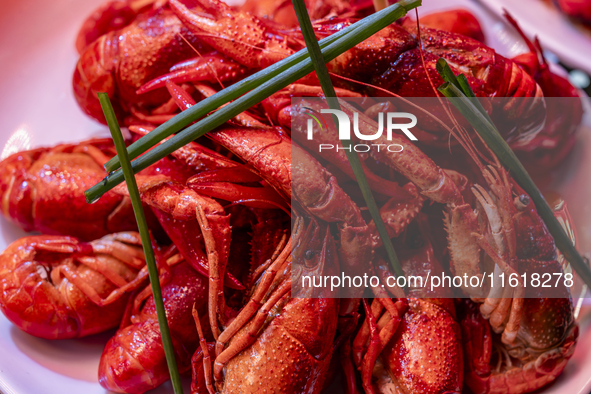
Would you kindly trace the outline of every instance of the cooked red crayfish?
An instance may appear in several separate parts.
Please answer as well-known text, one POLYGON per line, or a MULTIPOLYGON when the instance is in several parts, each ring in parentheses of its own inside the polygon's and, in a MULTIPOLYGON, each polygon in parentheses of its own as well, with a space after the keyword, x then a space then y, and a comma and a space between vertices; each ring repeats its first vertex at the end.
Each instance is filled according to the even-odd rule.
POLYGON ((114 232, 132 230, 136 227, 129 199, 111 192, 95 204, 88 205, 84 197, 84 190, 103 179, 107 172, 101 167, 115 152, 112 141, 105 139, 95 139, 76 144, 64 144, 49 148, 42 148, 16 153, 0 162, 0 191, 2 198, 2 213, 26 231, 38 231, 49 234, 72 235, 87 241, 95 239, 114 232))
MULTIPOLYGON (((160 335, 154 301, 149 286, 133 300, 133 309, 130 324, 119 329, 106 345, 99 364, 99 381, 105 389, 125 393, 142 393, 158 386, 170 378, 160 335)), ((191 313, 193 306, 201 311, 207 300, 207 278, 194 271, 191 266, 175 255, 169 259, 170 264, 167 281, 162 287, 162 294, 178 366, 181 374, 190 368, 190 360, 197 347, 198 339, 191 313)))
MULTIPOLYGON (((368 393, 406 392, 437 393, 461 393, 463 381, 463 360, 460 328, 457 322, 454 304, 452 298, 427 298, 428 292, 412 290, 413 294, 422 298, 399 299, 394 302, 388 297, 388 293, 379 285, 373 289, 376 296, 371 306, 365 305, 366 318, 356 335, 352 345, 353 359, 361 374, 364 391, 368 393)), ((442 268, 436 257, 428 237, 420 232, 415 221, 395 242, 405 276, 416 275, 424 277, 430 272, 441 272, 442 268)))
MULTIPOLYGON (((84 110, 96 119, 103 119, 94 92, 101 90, 109 92, 121 109, 121 116, 130 111, 139 116, 147 111, 154 116, 153 121, 161 123, 170 117, 170 104, 162 94, 165 81, 183 82, 208 80, 221 83, 238 78, 249 70, 257 70, 291 54, 302 47, 302 39, 296 31, 282 30, 247 13, 234 11, 224 4, 215 0, 199 1, 197 7, 191 10, 178 1, 174 0, 169 3, 175 15, 164 9, 151 17, 141 16, 122 31, 105 34, 91 45, 81 57, 74 78, 75 89, 78 101, 84 110), (171 45, 179 46, 174 59, 170 57, 156 64, 142 62, 145 57, 157 58, 171 45), (197 58, 187 62, 190 50, 186 44, 177 43, 179 34, 186 38, 198 51, 197 58), (140 50, 133 47, 135 35, 145 41, 152 40, 140 50), (247 42, 226 39, 233 31, 245 35, 247 42), (114 46, 112 38, 120 34, 127 39, 114 46), (165 34, 155 36, 150 33, 156 24, 165 34), (163 22, 149 22, 161 18, 163 22), (133 74, 127 75, 131 69, 135 70, 133 74), (210 47, 220 52, 211 52, 210 47), (174 65, 169 74, 165 73, 174 65)), ((422 69, 418 46, 418 36, 414 27, 406 29, 398 25, 392 25, 328 64, 332 72, 349 81, 344 83, 360 91, 383 95, 385 90, 396 94, 428 97, 433 95, 432 86, 422 69), (412 80, 407 77, 414 68, 412 80), (365 83, 376 87, 368 90, 365 83)), ((435 69, 435 61, 440 57, 445 57, 455 71, 465 71, 478 96, 497 97, 542 97, 542 92, 534 81, 512 62, 480 43, 455 34, 431 29, 423 29, 422 34, 424 57, 430 80, 436 85, 442 82, 435 69)), ((518 124, 506 137, 517 141, 538 130, 544 122, 543 100, 539 99, 513 108, 504 108, 500 116, 518 124)), ((353 21, 344 19, 337 22, 321 21, 316 26, 318 37, 326 36, 353 21)), ((432 142, 447 146, 447 139, 442 136, 431 136, 432 142)))
MULTIPOLYGON (((419 19, 420 24, 430 28, 452 32, 466 36, 481 42, 485 44, 485 36, 483 32, 479 21, 472 13, 462 8, 430 13, 425 15, 421 15, 419 19)), ((416 26, 416 20, 407 18, 401 22, 407 27, 416 26)))
POLYGON ((555 167, 572 151, 576 140, 575 132, 581 123, 583 112, 583 106, 576 88, 570 83, 568 79, 552 71, 544 56, 542 47, 537 37, 532 41, 523 33, 516 20, 506 11, 505 16, 523 38, 529 48, 530 52, 516 56, 512 60, 534 78, 541 88, 545 97, 550 98, 547 107, 546 124, 539 134, 527 144, 513 146, 516 152, 527 166, 529 171, 544 172, 555 167))
POLYGON ((214 54, 208 54, 207 46, 189 31, 170 10, 163 7, 152 12, 141 14, 129 25, 119 30, 113 30, 101 36, 85 48, 80 57, 73 76, 73 86, 76 100, 85 113, 101 122, 105 122, 96 92, 107 92, 120 119, 132 112, 153 111, 158 114, 156 107, 162 106, 166 115, 168 94, 163 88, 146 94, 137 94, 136 90, 149 81, 167 72, 176 64, 194 57, 196 51, 207 56, 187 65, 178 65, 185 73, 189 72, 193 79, 212 80, 217 76, 221 81, 235 79, 238 68, 234 63, 214 54))
MULTIPOLYGON (((517 124, 505 138, 519 140, 536 133, 543 124, 545 113, 541 90, 532 78, 511 61, 497 54, 483 44, 460 35, 432 29, 422 29, 423 55, 429 78, 422 67, 421 53, 416 29, 403 27, 393 24, 329 63, 329 70, 347 81, 348 86, 361 91, 380 95, 384 94, 384 90, 403 96, 430 97, 434 95, 430 79, 435 86, 443 83, 434 66, 439 57, 446 58, 455 72, 464 70, 477 96, 490 97, 525 97, 538 98, 516 107, 503 108, 497 116, 517 124), (365 88, 365 84, 370 84, 370 89, 365 88)), ((245 13, 236 13, 223 4, 214 0, 200 1, 198 6, 205 12, 212 13, 212 18, 189 9, 177 0, 171 0, 170 7, 186 26, 205 43, 247 68, 260 69, 301 49, 301 39, 294 40, 297 36, 280 31, 245 13), (249 39, 248 43, 225 39, 240 26, 248 26, 245 21, 250 21, 256 28, 240 27, 249 39)), ((316 23, 317 36, 324 37, 354 21, 345 19, 337 22, 325 21, 316 23)), ((141 91, 163 86, 164 81, 158 84, 148 83, 141 91)), ((447 138, 443 138, 442 144, 447 146, 447 138)), ((438 142, 434 135, 432 143, 438 142)))
MULTIPOLYGON (((533 41, 528 38, 511 15, 505 10, 505 16, 509 22, 518 32, 528 46, 529 52, 518 55, 511 59, 533 78, 538 84, 547 100, 545 125, 535 137, 525 143, 518 143, 511 145, 530 172, 544 173, 558 164, 571 152, 575 142, 575 132, 581 122, 583 110, 577 89, 565 78, 552 71, 550 65, 545 59, 541 45, 537 37, 533 41), (558 100, 554 97, 567 98, 558 100)), ((446 15, 444 22, 440 22, 438 17, 433 20, 426 19, 429 15, 420 19, 422 24, 451 32, 468 35, 465 30, 469 25, 451 23, 453 19, 446 15)), ((480 26, 476 25, 472 34, 482 34, 480 26)), ((460 15, 460 11, 448 11, 452 13, 456 12, 460 15)), ((463 12, 471 15, 467 11, 463 12)))
POLYGON ((25 237, 11 244, 0 256, 0 307, 5 316, 21 329, 32 335, 49 339, 61 339, 86 336, 104 331, 117 326, 120 322, 124 312, 129 293, 146 282, 147 273, 138 233, 116 233, 88 243, 72 237, 42 235, 25 237))
MULTIPOLYGON (((468 293, 475 299, 486 297, 477 317, 473 312, 474 307, 469 307, 465 328, 474 332, 465 332, 467 370, 466 383, 476 393, 502 392, 521 393, 536 390, 554 379, 560 374, 573 352, 579 330, 574 322, 572 301, 568 289, 564 287, 557 289, 563 298, 543 298, 538 288, 524 288, 522 283, 513 293, 492 288, 488 293, 468 293), (492 370, 491 342, 498 353, 495 357, 500 366, 492 370), (503 336, 491 336, 491 329, 503 336), (486 317, 489 321, 484 321, 480 316, 486 317)), ((453 209, 447 221, 450 241, 451 263, 456 272, 467 272, 481 275, 487 258, 493 259, 494 273, 507 272, 540 272, 550 267, 553 272, 562 272, 562 268, 556 259, 556 251, 553 240, 545 227, 528 195, 515 184, 503 170, 488 169, 485 173, 491 193, 476 184, 472 190, 479 202, 480 210, 475 212, 465 206, 459 206, 453 209), (488 224, 484 233, 478 230, 483 219, 488 224), (481 257, 481 250, 485 251, 485 258, 481 257)))
MULTIPOLYGON (((167 180, 160 176, 138 176, 142 201, 152 208, 165 230, 188 262, 171 268, 172 281, 164 286, 165 305, 172 310, 168 315, 178 361, 181 369, 186 370, 198 342, 195 326, 186 322, 191 320, 191 307, 195 307, 195 312, 203 315, 203 307, 208 300, 208 321, 225 321, 234 313, 227 307, 223 284, 231 288, 242 289, 241 284, 228 273, 229 264, 230 240, 230 216, 224 214, 224 209, 215 201, 199 195, 195 190, 208 190, 203 182, 192 179, 185 185, 167 180), (188 267, 193 267, 206 276, 201 276, 188 267), (191 289, 181 291, 179 296, 173 294, 184 288, 191 289), (209 286, 205 280, 209 275, 209 286)), ((103 354, 99 373, 104 387, 113 390, 127 392, 142 392, 160 385, 168 376, 162 347, 153 332, 158 326, 149 300, 142 310, 132 316, 132 325, 121 329, 107 346, 103 354), (128 339, 132 340, 131 344, 127 344, 128 339)), ((202 179, 211 179, 226 175, 240 176, 243 170, 236 162, 233 167, 205 171, 198 175, 202 179)), ((233 197, 244 198, 230 192, 222 196, 231 202, 233 197)), ((214 337, 218 335, 217 324, 212 323, 214 337)), ((260 253, 262 245, 256 245, 255 253, 260 253)), ((264 239, 254 237, 253 241, 264 243, 264 239)), ((233 266, 242 260, 234 256, 233 266)), ((261 178, 251 176, 250 184, 261 178)), ((143 300, 139 297, 134 302, 136 306, 143 300)))
MULTIPOLYGON (((286 104, 285 97, 321 92, 311 76, 264 102, 274 127, 245 112, 207 136, 245 163, 229 159, 193 143, 137 177, 143 203, 151 209, 175 246, 157 264, 179 369, 187 371, 192 353, 193 392, 251 392, 257 390, 318 393, 329 383, 338 353, 349 393, 358 392, 356 368, 365 392, 461 392, 464 379, 473 392, 526 392, 544 386, 561 372, 573 351, 578 333, 566 288, 559 299, 522 299, 522 289, 498 297, 494 289, 464 289, 474 301, 459 303, 459 319, 464 325, 462 339, 454 305, 450 298, 406 298, 397 289, 371 288, 377 298, 371 305, 363 298, 363 289, 346 294, 326 289, 294 287, 301 276, 339 275, 339 267, 349 275, 359 275, 368 267, 382 278, 391 273, 381 259, 381 244, 374 225, 342 186, 343 174, 333 174, 304 149, 314 150, 304 136, 305 124, 290 124, 288 114, 302 109, 286 104), (241 251, 252 249, 251 265, 241 256, 231 254, 231 244, 241 251), (539 333, 549 327, 544 315, 560 322, 547 337, 539 333), (293 218, 291 236, 287 236, 285 211, 291 207, 293 218), (252 236, 240 238, 245 229, 252 229, 252 236), (359 324, 361 302, 366 320, 359 324), (288 128, 300 147, 281 128, 288 128)), ((85 47, 73 80, 79 103, 93 118, 103 118, 93 92, 106 89, 132 131, 141 134, 212 93, 212 86, 197 83, 202 80, 216 87, 280 60, 302 47, 300 33, 212 1, 199 0, 193 10, 176 0, 169 2, 111 3, 91 18, 79 36, 85 47), (245 35, 247 42, 224 39, 233 33, 245 35), (108 14, 122 16, 117 22, 108 14)), ((400 253, 404 272, 425 276, 425 270, 442 270, 435 248, 446 249, 418 231, 428 212, 439 211, 429 219, 443 235, 443 210, 452 272, 480 275, 486 263, 507 274, 543 263, 557 266, 554 243, 526 195, 492 157, 484 166, 482 157, 457 123, 442 134, 423 129, 424 141, 436 146, 445 145, 450 131, 477 164, 479 182, 466 191, 467 177, 454 171, 445 170, 404 137, 395 134, 390 142, 403 146, 405 155, 373 150, 363 162, 367 170, 379 163, 398 173, 386 179, 368 172, 372 188, 382 189, 381 214, 400 253)), ((130 292, 145 284, 141 253, 129 234, 118 234, 87 244, 68 237, 35 236, 16 242, 0 258, 8 267, 0 273, 5 298, 8 280, 19 279, 17 293, 8 300, 30 316, 14 318, 3 297, 0 305, 11 319, 36 336, 61 337, 85 335, 123 322, 104 350, 99 371, 102 386, 113 391, 140 393, 160 385, 168 376, 149 286, 134 295, 123 312, 130 292), (29 308, 41 296, 54 296, 61 323, 47 323, 47 309, 29 308), (85 318, 73 328, 66 303, 80 302, 85 318), (64 293, 77 298, 64 301, 64 293)), ((492 109, 494 115, 515 122, 515 131, 505 136, 514 145, 536 136, 544 122, 545 111, 540 86, 516 64, 474 40, 437 30, 393 25, 328 64, 340 81, 339 94, 358 96, 369 93, 433 96, 432 85, 441 84, 434 63, 442 55, 455 71, 464 71, 479 97, 531 97, 530 105, 492 109)), ((100 166, 113 151, 96 142, 88 142, 77 148, 71 145, 25 153, 4 163, 11 178, 2 186, 4 211, 25 227, 60 233, 69 227, 49 216, 44 222, 37 217, 45 179, 53 183, 55 170, 71 173, 78 160, 94 184, 105 175, 100 166)), ((105 207, 91 231, 112 233, 112 211, 127 201, 124 185, 107 195, 105 207)), ((342 18, 314 22, 319 38, 351 22, 349 14, 332 4, 318 14, 333 13, 342 18)), ((369 132, 377 128, 371 106, 358 116, 362 131, 369 132)), ((534 76, 544 75, 542 58, 537 63, 517 62, 534 76)), ((334 167, 348 169, 344 154, 325 156, 334 167)), ((332 126, 322 138, 338 143, 332 126)), ((277 21, 287 23, 292 16, 285 12, 277 21)), ((350 115, 354 109, 344 103, 343 110, 350 115)), ((71 184, 83 184, 79 175, 71 184)), ((270 6, 282 10, 281 2, 270 6)))
POLYGON ((303 270, 296 275, 320 273, 338 273, 338 264, 334 241, 326 229, 313 222, 306 226, 302 218, 297 218, 291 241, 294 245, 292 255, 289 246, 268 266, 253 289, 247 304, 236 317, 218 336, 215 346, 209 347, 204 344, 194 360, 194 383, 202 383, 205 387, 194 384, 192 392, 241 392, 245 389, 244 382, 249 382, 249 390, 320 393, 329 366, 333 350, 332 341, 335 335, 339 300, 335 298, 321 298, 332 295, 327 293, 305 294, 303 298, 291 298, 291 274, 292 260, 298 261, 303 270))

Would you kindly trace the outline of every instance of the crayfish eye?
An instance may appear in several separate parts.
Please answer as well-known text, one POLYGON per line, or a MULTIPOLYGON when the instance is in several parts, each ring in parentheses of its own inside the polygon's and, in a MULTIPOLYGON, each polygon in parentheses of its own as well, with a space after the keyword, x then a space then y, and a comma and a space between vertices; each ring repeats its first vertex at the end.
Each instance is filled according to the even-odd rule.
POLYGON ((408 247, 411 249, 418 249, 424 246, 424 242, 422 237, 420 235, 416 235, 418 236, 411 237, 408 242, 408 247))
POLYGON ((515 196, 514 203, 515 207, 519 210, 523 210, 528 206, 531 201, 531 198, 526 194, 521 194, 520 196, 516 197, 515 196))
POLYGON ((308 260, 312 260, 315 256, 315 252, 312 250, 307 250, 305 253, 305 259, 308 260))

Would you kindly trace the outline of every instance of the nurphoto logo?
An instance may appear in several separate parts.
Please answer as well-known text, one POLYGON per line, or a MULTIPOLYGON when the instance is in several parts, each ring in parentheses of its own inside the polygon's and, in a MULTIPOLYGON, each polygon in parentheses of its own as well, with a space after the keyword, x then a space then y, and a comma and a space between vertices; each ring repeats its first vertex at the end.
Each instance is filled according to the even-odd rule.
MULTIPOLYGON (((313 140, 314 132, 314 124, 317 124, 321 132, 328 130, 328 126, 321 114, 332 114, 338 123, 338 130, 339 140, 344 141, 350 141, 352 128, 356 138, 362 141, 375 141, 381 138, 385 128, 387 141, 392 141, 392 136, 395 131, 402 131, 410 141, 418 141, 410 129, 416 126, 417 122, 416 116, 410 113, 404 112, 387 112, 384 120, 384 112, 378 113, 378 126, 376 131, 368 134, 361 132, 359 126, 359 112, 353 112, 353 127, 351 127, 351 119, 344 111, 324 108, 320 110, 320 113, 308 107, 304 107, 304 113, 310 117, 307 122, 307 140, 313 140), (399 119, 405 119, 410 121, 400 123, 399 119)), ((391 152, 402 152, 403 146, 399 144, 367 143, 360 143, 346 146, 342 146, 331 144, 319 144, 319 151, 335 149, 338 150, 346 150, 358 152, 369 152, 372 148, 378 150, 385 149, 391 152)))

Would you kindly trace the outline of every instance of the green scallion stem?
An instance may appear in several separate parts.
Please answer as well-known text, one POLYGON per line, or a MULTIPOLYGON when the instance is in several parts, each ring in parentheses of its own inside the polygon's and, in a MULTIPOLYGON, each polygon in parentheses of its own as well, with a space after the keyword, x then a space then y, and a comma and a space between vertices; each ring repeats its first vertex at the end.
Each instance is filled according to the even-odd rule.
POLYGON ((482 105, 479 99, 475 98, 476 97, 470 86, 468 81, 465 75, 461 74, 456 77, 447 62, 444 58, 439 58, 436 64, 436 69, 444 81, 451 83, 456 87, 462 91, 466 96, 474 99, 472 101, 477 108, 486 118, 490 123, 493 123, 488 114, 482 105))
MULTIPOLYGON (((303 0, 292 0, 311 60, 330 109, 341 110, 327 67, 313 29, 305 4, 303 0)), ((391 266, 397 276, 404 276, 404 275, 393 246, 366 178, 358 156, 351 148, 351 141, 342 141, 348 159, 372 218, 375 224, 390 261, 391 266)), ((339 123, 335 119, 335 124, 339 123)))
POLYGON ((554 240, 557 247, 574 268, 586 285, 591 289, 591 271, 554 215, 553 211, 519 160, 509 146, 504 140, 494 125, 486 115, 482 113, 477 104, 478 100, 473 97, 469 97, 459 88, 449 80, 437 89, 445 96, 449 98, 452 103, 468 121, 499 159, 509 170, 519 185, 528 193, 535 205, 540 216, 545 223, 554 240))
POLYGON ((182 384, 175 357, 171 337, 164 307, 157 268, 149 232, 141 201, 139 192, 123 138, 113 109, 107 93, 98 93, 99 100, 109 127, 118 155, 121 159, 122 169, 129 192, 142 243, 154 300, 156 308, 159 326, 163 345, 174 392, 176 394, 183 394, 182 384))
MULTIPOLYGON (((305 56, 304 60, 292 65, 289 69, 262 83, 259 79, 255 83, 258 87, 240 97, 231 103, 184 130, 133 161, 132 166, 135 174, 183 146, 200 137, 273 94, 279 90, 303 77, 314 70, 310 58, 305 56)), ((348 34, 341 34, 338 38, 321 48, 325 63, 329 61, 358 44, 404 15, 411 9, 420 5, 422 0, 403 0, 381 11, 366 18, 347 28, 348 34)), ((124 177, 119 169, 109 175, 101 182, 86 191, 85 195, 87 202, 93 202, 97 200, 105 193, 123 181, 124 177)), ((142 153, 159 142, 165 137, 163 133, 149 144, 133 151, 138 155, 142 153)), ((225 102, 215 101, 216 106, 201 107, 206 114, 225 102)), ((187 123, 196 119, 194 111, 190 121, 184 118, 187 123)), ((188 110, 182 112, 173 119, 183 115, 188 110)))
POLYGON ((440 57, 436 63, 436 69, 444 81, 448 82, 459 88, 461 88, 458 82, 458 79, 449 66, 446 60, 440 57))

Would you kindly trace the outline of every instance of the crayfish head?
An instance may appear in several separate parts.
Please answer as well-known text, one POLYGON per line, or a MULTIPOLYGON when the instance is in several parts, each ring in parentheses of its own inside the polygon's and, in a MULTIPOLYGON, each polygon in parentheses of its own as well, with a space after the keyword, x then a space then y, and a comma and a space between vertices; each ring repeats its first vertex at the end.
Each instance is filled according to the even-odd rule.
POLYGON ((339 264, 334 240, 326 223, 321 223, 313 219, 304 227, 303 219, 299 218, 294 225, 295 230, 292 236, 292 297, 313 298, 338 297, 338 290, 331 291, 330 284, 325 285, 327 277, 339 275, 339 264))
POLYGON ((553 239, 542 219, 537 212, 537 210, 532 200, 519 186, 515 185, 514 189, 516 193, 513 203, 516 208, 513 222, 515 227, 515 234, 517 246, 516 253, 516 257, 522 259, 535 259, 545 261, 551 261, 556 259, 556 247, 553 239))

